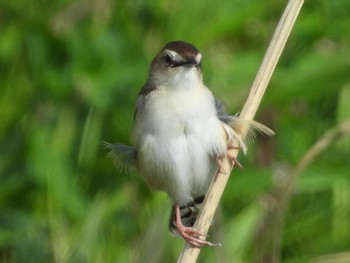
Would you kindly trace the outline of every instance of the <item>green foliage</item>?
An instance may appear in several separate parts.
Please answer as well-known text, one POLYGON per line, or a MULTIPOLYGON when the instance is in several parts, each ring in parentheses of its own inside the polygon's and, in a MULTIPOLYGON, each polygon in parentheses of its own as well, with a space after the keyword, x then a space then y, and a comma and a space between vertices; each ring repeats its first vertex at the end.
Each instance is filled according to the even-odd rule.
MULTIPOLYGON (((175 262, 182 249, 183 241, 169 236, 167 226, 170 202, 164 194, 151 192, 137 175, 125 174, 114 168, 102 146, 103 141, 117 141, 129 143, 135 99, 147 76, 147 67, 155 53, 169 40, 186 40, 196 45, 203 53, 205 82, 218 98, 224 99, 231 113, 240 111, 286 1, 210 1, 116 1, 106 0, 58 1, 15 1, 0 2, 0 91, 0 262, 175 262)), ((225 192, 220 210, 214 225, 211 240, 219 240, 225 245, 219 249, 204 248, 198 262, 258 262, 257 251, 266 246, 270 236, 255 238, 261 227, 264 209, 260 202, 296 164, 307 149, 327 130, 350 116, 349 74, 350 70, 350 2, 346 0, 328 1, 306 1, 256 118, 276 130, 276 137, 265 140, 258 139, 257 144, 251 146, 247 157, 239 156, 245 169, 235 170, 225 192)), ((318 157, 302 175, 285 216, 280 250, 282 262, 309 262, 322 255, 344 252, 350 250, 350 145, 347 137, 318 157)))

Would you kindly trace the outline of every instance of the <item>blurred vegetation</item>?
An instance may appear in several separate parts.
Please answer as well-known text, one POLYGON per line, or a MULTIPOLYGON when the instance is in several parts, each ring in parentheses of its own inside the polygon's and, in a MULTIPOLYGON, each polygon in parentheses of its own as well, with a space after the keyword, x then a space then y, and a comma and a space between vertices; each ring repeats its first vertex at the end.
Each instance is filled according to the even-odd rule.
MULTIPOLYGON (((162 193, 152 193, 137 175, 124 174, 115 168, 102 146, 102 141, 129 143, 134 105, 137 94, 146 79, 148 66, 152 58, 167 41, 181 39, 195 44, 203 53, 205 82, 217 97, 223 99, 232 114, 240 110, 286 2, 273 0, 140 1, 82 0, 72 1, 15 0, 0 2, 0 146, 0 262, 175 262, 183 246, 183 241, 168 234, 167 224, 171 201, 162 193)), ((274 193, 307 151, 326 131, 350 117, 350 0, 326 1, 306 1, 270 84, 256 119, 276 130, 276 137, 265 139, 259 138, 256 144, 250 146, 248 155, 239 157, 245 169, 235 170, 225 192, 210 239, 225 244, 220 249, 205 248, 197 262, 350 262, 350 139, 344 136, 317 157, 298 179, 289 204, 283 214, 283 230, 279 232, 267 231, 274 222, 274 207, 279 201, 274 193), (280 239, 274 246, 270 244, 275 237, 280 239)))

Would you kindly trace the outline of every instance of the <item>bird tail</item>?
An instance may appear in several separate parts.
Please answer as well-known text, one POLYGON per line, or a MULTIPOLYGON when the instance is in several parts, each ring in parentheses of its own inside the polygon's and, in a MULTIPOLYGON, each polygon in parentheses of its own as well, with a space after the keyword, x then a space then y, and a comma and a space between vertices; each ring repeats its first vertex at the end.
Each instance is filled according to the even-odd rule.
POLYGON ((136 148, 128 145, 118 143, 112 144, 105 142, 103 143, 105 147, 109 152, 110 157, 111 156, 116 167, 120 167, 120 169, 127 172, 132 172, 130 171, 135 170, 136 164, 136 160, 137 152, 136 148))
POLYGON ((269 136, 271 136, 275 134, 271 129, 264 125, 260 123, 253 120, 246 120, 239 118, 239 114, 231 115, 227 114, 224 103, 217 99, 216 98, 215 104, 217 115, 220 120, 223 124, 223 126, 230 139, 236 140, 239 144, 242 149, 245 155, 247 151, 247 144, 250 144, 254 142, 256 132, 269 136), (244 131, 247 131, 247 135, 243 142, 240 134, 244 134, 244 131))

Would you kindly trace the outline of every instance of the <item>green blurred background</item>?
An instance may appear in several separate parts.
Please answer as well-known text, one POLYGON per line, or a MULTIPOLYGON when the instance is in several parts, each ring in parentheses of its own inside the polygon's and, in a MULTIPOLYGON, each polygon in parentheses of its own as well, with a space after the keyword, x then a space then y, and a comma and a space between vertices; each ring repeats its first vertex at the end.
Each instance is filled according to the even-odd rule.
MULTIPOLYGON (((197 46, 203 55, 204 79, 215 95, 227 104, 229 112, 236 113, 241 109, 270 39, 287 1, 267 0, 137 1, 81 0, 74 1, 58 0, 0 1, 0 240, 0 262, 175 262, 185 242, 169 235, 167 225, 171 202, 164 193, 152 193, 136 174, 127 174, 114 167, 102 145, 102 141, 130 143, 134 105, 138 92, 146 80, 151 59, 166 42, 172 40, 185 40, 197 46)), ((225 192, 209 240, 223 242, 222 248, 204 248, 197 262, 350 262, 350 145, 347 137, 339 140, 318 156, 299 178, 289 206, 283 215, 283 231, 271 231, 279 201, 274 193, 307 151, 326 131, 350 117, 350 0, 306 1, 269 86, 256 118, 276 131, 274 138, 257 138, 257 142, 249 146, 248 155, 239 157, 244 169, 234 171, 225 192)))

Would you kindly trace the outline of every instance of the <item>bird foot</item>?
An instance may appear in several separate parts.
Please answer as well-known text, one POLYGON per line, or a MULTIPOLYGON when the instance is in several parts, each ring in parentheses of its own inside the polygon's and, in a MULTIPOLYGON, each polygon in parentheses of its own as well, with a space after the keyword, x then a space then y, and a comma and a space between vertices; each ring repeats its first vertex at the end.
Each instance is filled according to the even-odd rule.
MULTIPOLYGON (((235 148, 232 148, 228 146, 228 150, 226 153, 226 157, 229 161, 233 162, 233 165, 236 165, 240 167, 240 168, 244 168, 243 167, 236 157, 231 153, 229 151, 231 149, 240 149, 237 147, 231 146, 235 148)), ((217 159, 218 169, 219 173, 226 174, 227 172, 224 168, 223 161, 223 157, 221 157, 217 159)))
POLYGON ((236 157, 232 154, 228 152, 226 154, 227 159, 228 159, 234 163, 234 165, 236 165, 240 167, 240 168, 244 168, 243 167, 236 157))
POLYGON ((241 147, 233 146, 232 143, 228 143, 227 145, 227 149, 229 150, 236 149, 234 150, 239 150, 240 148, 241 147))
POLYGON ((233 146, 230 142, 227 146, 227 150, 228 150, 226 154, 226 158, 233 162, 233 164, 239 166, 240 168, 244 168, 243 167, 241 164, 233 154, 228 151, 233 150, 239 150, 240 148, 241 147, 233 146))
POLYGON ((223 167, 223 161, 222 159, 224 158, 220 157, 222 158, 218 158, 217 161, 219 173, 226 174, 227 172, 223 167))
POLYGON ((178 231, 179 233, 186 241, 188 243, 195 247, 200 248, 206 246, 221 246, 221 244, 219 243, 212 243, 208 241, 200 239, 201 236, 207 237, 207 235, 202 234, 197 230, 191 227, 187 227, 182 225, 183 226, 177 226, 178 231))
POLYGON ((200 239, 200 237, 208 237, 208 235, 203 234, 199 232, 199 231, 192 227, 187 227, 183 225, 180 216, 180 209, 178 204, 175 205, 176 221, 176 225, 178 232, 183 238, 185 241, 195 247, 200 248, 206 246, 221 246, 221 244, 219 243, 212 243, 208 241, 200 239))

